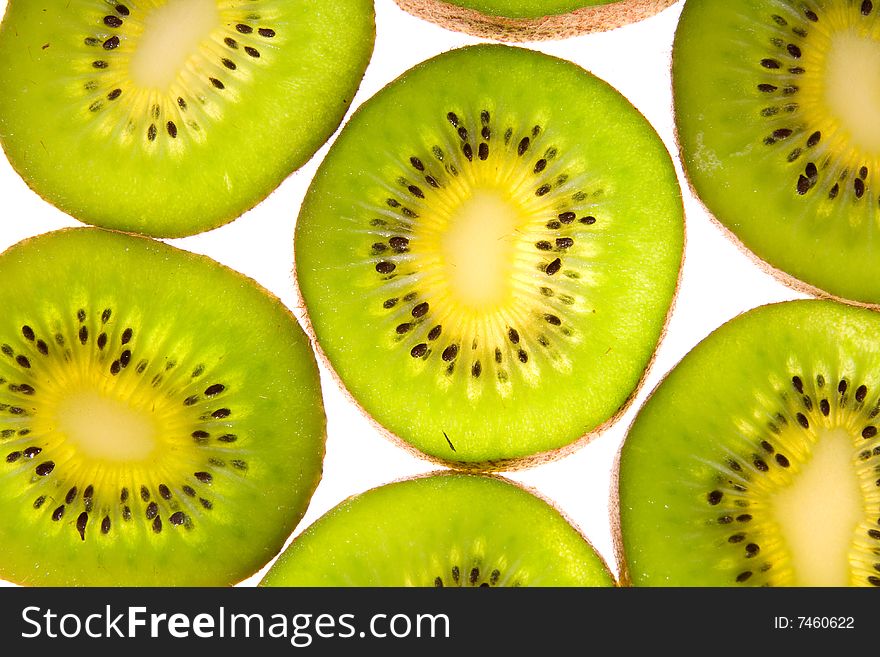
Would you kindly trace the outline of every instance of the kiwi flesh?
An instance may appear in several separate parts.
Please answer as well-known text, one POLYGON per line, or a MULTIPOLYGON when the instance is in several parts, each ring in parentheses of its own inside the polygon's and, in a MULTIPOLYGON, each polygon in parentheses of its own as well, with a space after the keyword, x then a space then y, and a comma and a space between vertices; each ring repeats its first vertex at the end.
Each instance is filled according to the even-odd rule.
POLYGON ((299 535, 273 564, 260 586, 502 587, 537 586, 613 586, 615 581, 606 565, 583 536, 551 504, 510 481, 498 477, 445 472, 388 484, 355 496, 338 505, 299 535))
POLYGON ((301 517, 320 478, 324 449, 325 422, 316 363, 304 333, 288 309, 255 282, 210 260, 149 239, 91 228, 52 232, 21 242, 0 255, 0 304, 4 308, 0 344, 0 578, 22 585, 107 586, 229 585, 250 576, 277 554, 301 517))
POLYGON ((667 586, 880 586, 880 489, 878 483, 880 392, 880 315, 866 309, 825 300, 803 300, 760 307, 731 320, 700 343, 669 373, 640 411, 620 450, 618 476, 620 560, 624 580, 636 585, 667 586))
POLYGON ((875 236, 880 226, 880 120, 880 76, 880 3, 860 0, 709 0, 685 2, 675 37, 672 64, 676 126, 685 170, 696 193, 729 234, 788 284, 812 293, 873 305, 880 304, 880 265, 875 236))
POLYGON ((495 470, 527 465, 566 453, 616 417, 636 390, 660 339, 676 288, 682 255, 683 227, 680 191, 668 152, 651 126, 617 91, 574 64, 526 49, 490 43, 451 51, 417 66, 362 105, 334 142, 308 191, 294 232, 296 277, 316 343, 343 384, 368 415, 403 444, 437 462, 469 469, 495 470))
POLYGON ((401 8, 414 15, 449 29, 481 37, 511 42, 516 42, 566 38, 585 33, 608 30, 642 20, 673 4, 675 0, 452 0, 394 0, 401 8))
POLYGON ((0 143, 13 167, 33 190, 65 212, 88 224, 163 237, 177 237, 201 232, 233 220, 267 196, 289 174, 306 162, 340 124, 371 56, 375 31, 373 3, 368 0, 119 0, 10 0, 0 28, 0 143))

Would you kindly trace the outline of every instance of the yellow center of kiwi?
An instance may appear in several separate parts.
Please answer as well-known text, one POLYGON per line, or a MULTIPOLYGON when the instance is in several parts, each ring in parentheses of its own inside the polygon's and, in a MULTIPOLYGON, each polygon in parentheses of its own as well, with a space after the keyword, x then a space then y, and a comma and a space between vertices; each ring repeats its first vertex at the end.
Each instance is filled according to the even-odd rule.
POLYGON ((114 461, 144 460, 152 456, 157 444, 158 427, 154 416, 148 411, 116 397, 96 390, 82 390, 66 396, 60 400, 56 409, 57 428, 86 456, 114 461))
MULTIPOLYGON (((547 239, 546 222, 557 215, 552 198, 535 195, 535 176, 516 158, 503 156, 496 161, 496 166, 466 166, 458 177, 433 192, 431 205, 421 209, 421 220, 414 226, 413 253, 418 255, 423 274, 424 297, 432 299, 432 306, 444 309, 443 328, 464 336, 475 336, 481 344, 490 336, 505 336, 510 327, 527 327, 534 322, 535 277, 540 265, 564 254, 536 251, 536 242, 547 239)), ((557 282, 547 275, 548 284, 557 282)))
POLYGON ((821 133, 823 142, 847 162, 851 160, 872 170, 880 166, 880 22, 865 19, 853 7, 845 5, 825 7, 820 21, 810 25, 809 40, 799 64, 806 72, 798 76, 796 81, 803 95, 801 106, 811 127, 821 133))
POLYGON ((76 353, 72 362, 60 361, 45 361, 46 370, 40 383, 39 410, 33 416, 33 434, 39 436, 51 436, 54 446, 83 467, 93 467, 100 463, 116 463, 125 469, 155 466, 175 453, 180 456, 181 450, 195 450, 194 446, 181 444, 180 436, 186 434, 193 421, 185 415, 185 407, 168 395, 157 395, 155 387, 143 385, 142 380, 129 378, 124 379, 108 374, 106 363, 101 364, 76 353))
POLYGON ((510 282, 513 269, 515 231, 522 222, 522 211, 501 191, 478 189, 455 209, 450 212, 447 231, 441 236, 440 252, 446 274, 445 279, 448 286, 447 294, 461 305, 483 311, 489 310, 505 304, 508 300, 512 287, 510 282))
POLYGON ((168 90, 177 79, 181 71, 190 59, 196 56, 199 46, 220 24, 220 17, 215 0, 171 0, 150 10, 143 18, 142 31, 129 63, 129 71, 132 81, 140 87, 168 90))
POLYGON ((853 466, 854 454, 854 440, 849 431, 843 428, 817 429, 818 439, 808 460, 789 484, 770 497, 770 510, 781 531, 783 539, 788 547, 794 574, 794 584, 801 586, 851 586, 849 552, 855 541, 857 527, 866 514, 859 479, 853 466))
POLYGON ((832 35, 823 72, 823 98, 829 111, 840 123, 842 128, 854 145, 872 153, 880 153, 880 41, 876 37, 858 34, 854 29, 832 35))

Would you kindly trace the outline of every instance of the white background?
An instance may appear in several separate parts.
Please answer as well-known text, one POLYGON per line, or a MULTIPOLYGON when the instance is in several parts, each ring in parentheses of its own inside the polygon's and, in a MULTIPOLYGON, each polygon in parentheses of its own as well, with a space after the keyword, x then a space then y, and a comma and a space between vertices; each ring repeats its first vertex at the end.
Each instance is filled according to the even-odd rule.
MULTIPOLYGON (((621 420, 580 450, 552 463, 509 474, 511 478, 531 486, 553 502, 579 527, 616 573, 608 511, 609 492, 614 456, 638 408, 659 380, 695 344, 723 322, 745 310, 768 302, 804 297, 766 274, 722 234, 686 187, 674 141, 669 67, 673 36, 682 2, 652 18, 614 31, 553 42, 530 43, 525 45, 573 61, 614 85, 650 120, 673 155, 682 186, 686 215, 687 243, 682 284, 669 328, 647 380, 630 409, 621 420)), ((232 223, 202 235, 168 241, 178 247, 205 254, 255 279, 298 313, 292 275, 292 242, 294 225, 303 196, 316 169, 326 153, 326 144, 307 165, 289 177, 268 199, 232 223)), ((434 470, 436 466, 408 454, 380 435, 345 397, 325 371, 321 371, 328 424, 327 451, 323 478, 295 535, 346 497, 403 477, 434 470)), ((376 0, 377 37, 374 55, 353 104, 354 108, 413 65, 451 48, 481 41, 448 31, 405 14, 390 0, 376 0)), ((24 238, 61 227, 81 225, 30 191, 4 158, 0 158, 0 250, 24 238)), ((241 584, 257 584, 265 569, 241 584)), ((0 13, 5 10, 7 0, 0 0, 0 13)))

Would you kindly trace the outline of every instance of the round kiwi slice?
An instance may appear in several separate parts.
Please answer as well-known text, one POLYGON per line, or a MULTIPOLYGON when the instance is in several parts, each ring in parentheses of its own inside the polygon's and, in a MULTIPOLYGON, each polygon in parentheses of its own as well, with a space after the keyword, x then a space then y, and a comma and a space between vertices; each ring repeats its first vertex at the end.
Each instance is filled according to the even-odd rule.
POLYGON ((880 586, 880 491, 878 477, 880 409, 880 314, 831 301, 808 300, 775 304, 750 311, 722 326, 689 353, 665 378, 639 413, 620 451, 618 479, 622 567, 633 584, 675 586, 880 586))
POLYGON ((613 29, 648 17, 673 4, 674 0, 395 0, 400 7, 412 14, 450 29, 482 37, 510 42, 565 38, 585 33, 613 29))
POLYGON ((277 553, 302 516, 321 475, 325 423, 316 364, 304 333, 288 310, 255 283, 213 261, 145 238, 86 228, 49 233, 17 244, 0 256, 0 307, 4 308, 0 342, 0 578, 24 585, 222 585, 234 583, 257 571, 277 553))
POLYGON ((505 479, 482 475, 441 473, 382 486, 351 498, 336 507, 299 535, 276 561, 260 584, 266 586, 407 586, 425 587, 614 586, 615 581, 609 570, 584 537, 550 504, 505 479))
POLYGON ((371 417, 390 432, 433 460, 465 468, 501 469, 533 463, 576 443, 616 417, 638 386, 660 338, 676 287, 682 256, 683 228, 681 195, 669 154, 650 124, 618 92, 574 64, 533 51, 495 44, 461 48, 418 65, 364 104, 339 135, 308 191, 295 231, 296 276, 317 343, 352 395, 371 417))
POLYGON ((789 284, 812 292, 870 304, 880 304, 880 258, 875 244, 880 220, 880 112, 880 3, 858 0, 703 0, 686 2, 675 37, 672 66, 676 123, 685 169, 696 192, 713 215, 741 244, 765 261, 789 284))
POLYGON ((371 0, 54 0, 38 3, 28 0, 10 0, 0 28, 0 141, 12 165, 32 189, 65 212, 86 223, 156 236, 176 237, 201 232, 232 220, 267 196, 290 172, 304 164, 338 126, 357 88, 372 52, 375 26, 371 0))

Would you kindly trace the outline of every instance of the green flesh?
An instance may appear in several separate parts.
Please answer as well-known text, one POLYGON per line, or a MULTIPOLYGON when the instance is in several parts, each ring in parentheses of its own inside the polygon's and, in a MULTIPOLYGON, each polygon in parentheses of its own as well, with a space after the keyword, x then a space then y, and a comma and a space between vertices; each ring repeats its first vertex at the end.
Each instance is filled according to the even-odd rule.
POLYGON ((447 0, 449 4, 478 11, 487 15, 514 18, 539 18, 543 16, 565 14, 581 8, 607 4, 613 4, 621 0, 590 0, 584 1, 558 0, 447 0))
POLYGON ((352 395, 377 422, 432 459, 467 467, 493 467, 570 445, 612 418, 632 395, 657 345, 676 287, 682 252, 683 229, 680 192, 667 151, 645 119, 615 90, 570 63, 527 50, 493 45, 456 50, 421 64, 367 102, 344 128, 315 177, 298 220, 295 242, 297 280, 319 345, 352 395))
POLYGON ((846 586, 880 586, 878 567, 880 492, 877 486, 877 460, 880 450, 877 429, 880 406, 880 317, 873 312, 828 301, 811 300, 766 306, 742 315, 714 332, 675 367, 640 411, 622 447, 619 468, 619 505, 625 566, 634 585, 693 586, 846 586))
POLYGON ((354 497, 337 506, 294 540, 266 575, 261 586, 508 586, 614 586, 614 581, 607 568, 583 536, 550 505, 517 486, 500 479, 477 475, 441 474, 386 485, 354 497))
POLYGON ((676 122, 685 168, 695 189, 712 214, 752 252, 782 272, 833 295, 868 303, 880 303, 880 263, 875 246, 880 222, 880 144, 872 133, 880 118, 875 70, 880 52, 880 6, 859 0, 707 0, 686 2, 676 34, 673 53, 673 76, 676 122), (857 47, 831 50, 828 45, 841 39, 857 47))
POLYGON ((154 241, 93 229, 79 229, 47 234, 14 246, 0 257, 4 324, 0 336, 0 578, 32 585, 227 585, 248 577, 277 553, 303 514, 321 475, 325 424, 316 364, 305 336, 291 314, 261 287, 214 262, 154 241))
POLYGON ((0 141, 12 165, 35 191, 62 210, 87 223, 157 236, 180 236, 200 232, 228 222, 259 202, 292 171, 302 165, 337 127, 349 105, 370 57, 374 35, 373 4, 367 0, 255 0, 218 0, 215 10, 210 0, 130 0, 120 3, 97 0, 54 0, 45 3, 10 0, 0 31, 0 141), (206 25, 183 33, 194 40, 188 47, 176 36, 152 50, 179 52, 180 63, 160 66, 152 61, 135 68, 134 58, 146 40, 185 24, 201 25, 185 11, 189 10, 206 25))

